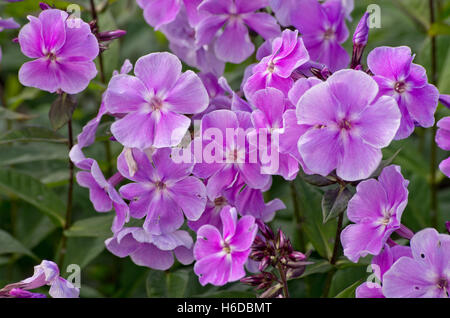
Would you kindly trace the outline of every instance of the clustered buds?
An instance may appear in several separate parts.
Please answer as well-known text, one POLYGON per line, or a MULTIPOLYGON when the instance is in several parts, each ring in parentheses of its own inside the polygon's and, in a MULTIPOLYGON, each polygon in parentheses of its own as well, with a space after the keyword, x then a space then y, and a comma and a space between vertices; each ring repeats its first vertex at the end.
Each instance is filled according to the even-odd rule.
POLYGON ((281 295, 281 290, 284 283, 283 280, 297 278, 302 275, 307 265, 312 263, 306 262, 307 256, 299 251, 294 251, 290 240, 286 236, 280 228, 276 235, 268 225, 259 223, 260 231, 261 235, 256 237, 253 243, 250 258, 258 263, 258 269, 262 272, 255 275, 243 278, 240 282, 253 286, 257 286, 256 290, 264 290, 264 293, 259 296, 263 298, 270 297, 276 297, 281 295), (279 270, 280 278, 271 272, 266 270, 270 267, 279 270))

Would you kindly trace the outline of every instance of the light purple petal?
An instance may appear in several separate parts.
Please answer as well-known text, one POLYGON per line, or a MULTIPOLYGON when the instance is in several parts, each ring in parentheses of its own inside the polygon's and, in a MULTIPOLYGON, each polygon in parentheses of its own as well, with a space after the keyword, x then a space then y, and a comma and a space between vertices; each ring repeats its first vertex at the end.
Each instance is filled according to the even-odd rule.
POLYGON ((246 26, 241 22, 237 20, 229 20, 224 30, 224 31, 215 44, 215 51, 216 55, 220 60, 237 64, 241 63, 245 60, 252 54, 254 50, 254 46, 250 39, 248 31, 246 26))

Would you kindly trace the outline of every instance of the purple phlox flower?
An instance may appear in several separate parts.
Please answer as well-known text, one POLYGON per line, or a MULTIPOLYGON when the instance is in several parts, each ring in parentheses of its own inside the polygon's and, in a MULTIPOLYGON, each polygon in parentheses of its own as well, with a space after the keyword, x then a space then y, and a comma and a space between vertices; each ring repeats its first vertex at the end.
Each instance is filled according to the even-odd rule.
POLYGON ((407 204, 408 198, 408 192, 407 188, 409 181, 405 180, 402 175, 399 166, 392 165, 383 169, 378 179, 379 180, 371 179, 360 182, 356 188, 357 192, 349 202, 347 212, 348 219, 355 223, 347 226, 341 233, 341 240, 344 251, 344 255, 353 262, 357 262, 359 258, 369 254, 377 256, 392 233, 401 228, 401 216, 407 204))
POLYGON ((229 205, 228 199, 224 196, 219 196, 213 200, 207 199, 206 206, 204 211, 199 219, 195 221, 188 221, 188 225, 192 230, 197 231, 202 226, 206 224, 212 225, 217 228, 222 228, 222 222, 220 217, 220 213, 224 207, 229 205))
POLYGON ((271 160, 265 160, 264 155, 261 156, 262 169, 262 173, 274 175, 280 175, 287 180, 293 180, 297 175, 299 168, 299 164, 296 158, 288 153, 280 153, 280 139, 284 137, 290 138, 287 134, 283 134, 284 130, 283 121, 283 114, 288 108, 287 100, 283 92, 275 88, 270 87, 255 92, 252 98, 253 103, 256 108, 252 113, 252 122, 255 129, 251 134, 254 138, 249 139, 257 143, 258 150, 264 154, 268 154, 271 160))
POLYGON ((160 235, 155 235, 148 232, 144 229, 139 227, 128 227, 121 230, 105 241, 106 248, 113 254, 122 258, 129 256, 135 264, 158 270, 167 270, 174 264, 174 254, 179 262, 185 265, 192 263, 194 258, 192 251, 193 241, 188 232, 180 230, 160 235))
POLYGON ((381 149, 389 145, 398 130, 401 115, 394 99, 388 96, 377 97, 378 93, 378 85, 371 77, 362 71, 350 70, 342 70, 335 73, 324 82, 318 84, 307 90, 297 103, 296 108, 298 124, 310 126, 298 141, 299 152, 305 165, 311 172, 326 176, 335 169, 339 177, 345 180, 352 181, 368 178, 380 164, 382 157, 381 149))
POLYGON ((415 127, 415 123, 423 127, 431 127, 435 123, 434 114, 438 105, 439 93, 436 87, 427 82, 426 70, 422 66, 412 63, 414 56, 411 56, 411 51, 409 47, 403 46, 399 47, 380 47, 376 48, 370 52, 367 58, 367 63, 377 82, 380 88, 379 94, 391 96, 395 98, 402 115, 400 127, 395 138, 396 139, 403 139, 411 135, 415 127))
MULTIPOLYGON (((192 120, 201 120, 205 114, 207 114, 215 110, 224 109, 232 109, 232 96, 228 96, 235 93, 228 91, 229 86, 227 87, 223 87, 222 83, 220 83, 218 78, 212 73, 199 73, 198 75, 201 79, 208 93, 210 103, 208 107, 202 112, 192 116, 192 120)), ((226 85, 229 85, 223 77, 220 78, 225 80, 226 85)))
POLYGON ((136 76, 124 75, 113 76, 108 86, 105 97, 106 110, 111 113, 125 113, 126 115, 112 124, 111 131, 116 140, 125 146, 131 148, 138 148, 142 150, 152 146, 160 148, 178 145, 190 126, 192 120, 181 114, 193 114, 201 112, 206 109, 209 99, 206 90, 199 77, 192 71, 181 72, 182 68, 181 62, 175 55, 168 53, 152 53, 137 60, 134 71, 136 76))
POLYGON ((382 291, 385 297, 390 298, 448 298, 450 294, 450 235, 444 234, 439 234, 435 229, 427 228, 415 234, 410 243, 412 253, 412 257, 402 257, 392 265, 392 267, 384 274, 382 291))
POLYGON ((180 228, 184 221, 183 213, 189 221, 195 221, 199 219, 205 209, 206 201, 206 190, 204 185, 197 177, 190 176, 193 168, 193 163, 176 163, 170 156, 171 148, 161 148, 156 151, 150 159, 145 152, 133 149, 131 153, 137 165, 137 169, 131 177, 129 173, 129 166, 123 152, 118 159, 118 168, 122 175, 135 182, 124 185, 120 188, 120 192, 123 197, 131 201, 129 206, 131 216, 138 219, 146 217, 143 227, 148 233, 158 235, 172 232, 180 228))
MULTIPOLYGON (((312 173, 305 165, 298 149, 298 144, 299 138, 311 127, 308 125, 300 125, 297 121, 296 110, 288 108, 283 114, 283 129, 280 134, 279 147, 281 153, 290 155, 298 161, 305 173, 312 174, 312 173)), ((288 100, 292 105, 296 105, 305 92, 322 81, 313 77, 311 78, 301 78, 296 81, 288 94, 288 100)))
POLYGON ((216 110, 204 116, 201 123, 201 127, 200 136, 194 139, 191 146, 196 162, 193 172, 198 178, 208 179, 206 188, 208 197, 212 200, 219 196, 222 191, 233 186, 240 175, 247 185, 256 189, 262 189, 270 182, 271 176, 262 174, 257 149, 248 142, 249 133, 253 129, 251 121, 251 113, 242 111, 216 110))
MULTIPOLYGON (((299 10, 298 6, 299 0, 270 0, 270 5, 275 14, 278 21, 282 26, 288 26, 292 25, 292 17, 296 18, 295 17, 295 11, 299 10)), ((346 19, 352 22, 351 13, 354 8, 354 0, 341 0, 346 19)))
POLYGON ((38 18, 31 16, 27 17, 30 22, 23 27, 19 34, 19 42, 23 54, 35 60, 23 64, 19 71, 19 80, 25 86, 35 87, 52 93, 61 90, 70 94, 75 94, 84 90, 97 73, 94 61, 100 51, 97 39, 91 32, 90 25, 78 19, 79 26, 75 27, 68 24, 68 15, 65 11, 50 9, 41 12, 38 18))
POLYGON ((242 98, 242 93, 240 92, 238 93, 233 90, 228 83, 225 77, 224 78, 223 76, 219 78, 218 83, 226 93, 230 96, 231 100, 231 110, 236 111, 240 111, 251 112, 253 109, 252 105, 250 105, 247 101, 242 98))
MULTIPOLYGON (((80 150, 94 143, 97 129, 100 122, 102 118, 107 112, 105 104, 103 101, 105 94, 103 94, 102 98, 102 102, 99 109, 98 114, 84 126, 81 133, 77 136, 78 146, 80 150)), ((128 74, 133 68, 133 67, 130 61, 126 59, 123 64, 119 72, 115 70, 113 72, 113 76, 124 74, 128 74)))
POLYGON ((279 35, 280 29, 275 18, 266 13, 255 11, 268 6, 268 0, 205 0, 199 5, 198 10, 205 15, 196 26, 197 34, 197 45, 202 45, 209 44, 222 27, 225 26, 223 31, 219 36, 214 45, 215 53, 219 59, 226 62, 241 63, 251 55, 254 50, 254 46, 250 38, 247 26, 259 34, 266 39, 274 38, 279 35))
POLYGON ((309 53, 310 59, 327 65, 332 72, 347 67, 350 59, 348 54, 340 44, 344 42, 348 38, 349 32, 346 26, 345 21, 346 13, 341 0, 329 0, 322 4, 315 0, 301 0, 296 5, 296 9, 292 11, 291 21, 293 26, 297 28, 301 34, 305 45, 309 53))
POLYGON ((41 294, 30 293, 25 291, 38 288, 46 285, 50 286, 49 293, 52 298, 79 298, 79 288, 76 287, 71 283, 58 275, 60 274, 57 264, 51 261, 43 260, 40 265, 34 266, 34 275, 17 283, 16 283, 5 286, 4 288, 0 290, 0 295, 6 295, 6 297, 29 298, 43 298, 41 294))
POLYGON ((244 266, 247 260, 251 250, 251 246, 257 232, 257 227, 255 220, 252 216, 244 216, 238 220, 236 208, 227 207, 221 210, 221 217, 223 226, 222 233, 215 227, 211 225, 205 225, 200 228, 197 233, 197 240, 194 246, 194 257, 196 261, 194 267, 194 271, 199 277, 201 285, 211 284, 220 286, 230 282, 236 281, 245 276, 244 266))
POLYGON ((198 21, 199 17, 199 13, 197 11, 197 7, 203 0, 137 0, 137 4, 144 10, 144 17, 147 23, 152 26, 156 30, 169 23, 174 21, 180 11, 184 7, 188 13, 190 24, 195 25, 198 21))
POLYGON ((382 291, 383 276, 391 267, 396 261, 402 257, 408 257, 412 258, 411 248, 407 246, 395 245, 397 246, 391 247, 386 244, 382 252, 378 255, 373 257, 371 264, 371 271, 373 274, 376 281, 366 282, 362 284, 356 289, 355 294, 356 298, 384 298, 382 291))
POLYGON ((278 210, 286 209, 286 207, 280 199, 275 199, 265 203, 263 193, 271 187, 271 182, 263 189, 253 189, 245 185, 245 182, 240 178, 232 187, 224 191, 224 196, 227 198, 231 205, 235 206, 238 212, 241 216, 250 215, 254 217, 257 220, 264 222, 269 222, 274 218, 275 214, 278 210))
MULTIPOLYGON (((440 120, 437 124, 439 128, 437 131, 435 139, 438 146, 444 150, 450 151, 450 116, 448 116, 440 120)), ((440 170, 448 177, 450 178, 450 157, 441 162, 439 166, 440 170)))
POLYGON ((189 17, 183 7, 178 14, 175 20, 168 24, 163 26, 161 30, 169 41, 169 47, 179 58, 192 67, 194 67, 205 73, 212 73, 218 76, 222 75, 225 67, 225 63, 216 57, 214 51, 214 46, 215 38, 211 43, 200 46, 196 44, 196 33, 195 29, 189 21, 189 17))
POLYGON ((440 94, 439 97, 439 102, 440 102, 445 106, 450 109, 450 95, 444 94, 440 94))
POLYGON ((111 230, 115 232, 121 229, 125 223, 129 221, 129 210, 128 206, 120 196, 114 187, 123 180, 122 175, 118 172, 109 179, 106 180, 96 160, 86 157, 83 152, 82 148, 94 143, 96 130, 100 119, 96 120, 96 118, 101 118, 104 109, 103 104, 100 108, 99 115, 88 123, 78 137, 78 144, 73 146, 69 153, 69 157, 76 167, 84 171, 77 172, 76 178, 79 185, 89 189, 90 200, 97 212, 107 212, 114 208, 116 213, 111 230))
POLYGON ((97 212, 109 212, 114 208, 116 215, 113 222, 111 230, 115 233, 122 228, 125 223, 129 221, 129 207, 120 196, 115 187, 123 179, 122 175, 118 172, 110 178, 106 180, 97 162, 94 160, 89 171, 81 171, 77 173, 76 178, 79 185, 89 189, 89 198, 97 212))
POLYGON ((298 31, 292 31, 288 29, 282 32, 281 37, 275 38, 272 42, 272 53, 261 60, 257 65, 253 67, 253 75, 245 82, 244 91, 247 99, 251 99, 252 95, 257 91, 269 87, 273 87, 278 89, 287 94, 295 81, 290 77, 293 71, 305 63, 309 60, 309 55, 304 45, 302 40, 298 35, 298 31))

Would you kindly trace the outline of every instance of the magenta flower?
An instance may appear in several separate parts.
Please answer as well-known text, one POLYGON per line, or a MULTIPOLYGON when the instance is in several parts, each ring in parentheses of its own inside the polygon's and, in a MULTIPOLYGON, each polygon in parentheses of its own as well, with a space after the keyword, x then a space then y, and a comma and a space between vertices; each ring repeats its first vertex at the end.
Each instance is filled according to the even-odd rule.
POLYGON ((265 153, 278 153, 277 160, 272 160, 269 162, 264 162, 261 158, 262 168, 262 172, 266 174, 277 175, 281 175, 284 179, 289 180, 295 179, 299 169, 298 161, 288 153, 280 153, 279 144, 279 140, 287 135, 281 135, 284 131, 283 122, 283 115, 288 106, 286 102, 285 95, 278 89, 269 87, 265 89, 257 91, 253 96, 253 103, 257 109, 252 112, 252 121, 255 128, 254 135, 258 137, 253 139, 258 142, 259 150, 265 153), (266 139, 266 142, 261 142, 261 139, 266 139))
MULTIPOLYGON (((442 119, 436 124, 439 128, 436 134, 436 135, 435 139, 438 146, 444 150, 450 151, 450 116, 442 119)), ((450 157, 441 162, 439 166, 440 169, 446 176, 450 178, 450 157)))
POLYGON ((275 38, 272 42, 272 53, 261 60, 258 64, 253 67, 253 75, 245 82, 244 91, 248 99, 257 91, 269 87, 273 87, 278 89, 287 94, 295 81, 290 77, 293 71, 305 63, 309 60, 309 55, 303 43, 302 39, 298 37, 298 31, 293 31, 286 29, 280 37, 275 38))
POLYGON ((250 39, 247 26, 259 34, 265 39, 269 39, 279 35, 280 29, 275 19, 267 13, 259 12, 254 12, 268 5, 268 0, 205 0, 198 7, 199 12, 203 14, 202 18, 196 26, 197 34, 197 44, 200 46, 210 43, 221 28, 225 26, 223 32, 214 44, 216 56, 222 61, 236 63, 241 63, 251 55, 254 50, 254 46, 250 39))
POLYGON ((208 179, 206 190, 208 196, 212 201, 219 196, 222 191, 233 186, 240 176, 250 188, 262 189, 272 180, 270 175, 262 174, 257 152, 248 142, 249 132, 252 128, 250 113, 242 111, 216 110, 204 116, 201 123, 201 135, 193 141, 192 145, 196 162, 193 173, 200 178, 208 179), (196 151, 199 147, 200 151, 196 151))
POLYGON ((182 264, 187 265, 193 262, 193 258, 192 247, 193 243, 192 239, 188 232, 184 231, 177 231, 160 235, 155 235, 145 231, 145 229, 137 227, 124 228, 113 236, 105 241, 106 248, 113 254, 122 258, 129 256, 135 264, 158 270, 167 270, 174 264, 174 255, 182 264))
POLYGON ((128 206, 120 196, 115 188, 115 187, 123 178, 118 172, 108 180, 106 180, 97 162, 93 159, 85 157, 81 149, 81 144, 77 144, 70 151, 69 156, 74 165, 80 169, 84 170, 77 173, 76 178, 79 185, 89 189, 89 196, 94 208, 98 212, 108 212, 114 208, 116 213, 111 230, 115 232, 119 231, 125 223, 129 221, 129 210, 128 206))
POLYGON ((389 145, 396 133, 400 123, 400 113, 394 99, 387 96, 378 97, 378 85, 371 77, 362 71, 350 70, 342 70, 329 77, 326 82, 319 83, 306 91, 297 104, 297 118, 300 125, 310 126, 300 138, 298 143, 299 151, 306 167, 313 173, 326 176, 335 169, 338 176, 345 180, 352 181, 368 178, 375 171, 382 159, 381 149, 389 145))
POLYGON ((353 198, 349 201, 347 213, 349 220, 355 223, 347 226, 341 233, 341 240, 344 251, 344 255, 352 261, 357 262, 359 258, 369 254, 378 255, 391 234, 395 231, 401 228, 401 216, 407 204, 408 198, 408 192, 407 188, 409 181, 405 180, 402 175, 399 166, 391 166, 385 167, 377 180, 373 179, 365 180, 358 184, 356 193, 353 198))
POLYGON ((439 93, 436 87, 428 83, 425 69, 422 66, 412 63, 414 56, 411 56, 411 51, 409 47, 403 46, 401 47, 380 47, 376 48, 370 52, 367 58, 368 65, 374 76, 380 88, 380 95, 387 95, 395 98, 402 115, 400 127, 395 138, 400 139, 408 137, 413 131, 416 124, 425 127, 431 127, 434 123, 434 114, 438 105, 439 93))
POLYGON ((382 291, 386 298, 448 298, 450 287, 450 235, 444 234, 439 234, 435 229, 427 228, 415 234, 410 243, 412 253, 412 257, 403 257, 393 264, 391 268, 384 274, 382 291))
POLYGON ((372 271, 375 277, 379 281, 375 282, 366 282, 362 284, 356 289, 355 294, 356 298, 385 298, 382 291, 383 276, 391 267, 397 260, 404 256, 412 258, 411 247, 396 245, 392 247, 386 244, 384 247, 383 251, 372 259, 372 271))
POLYGON ((169 41, 169 46, 172 52, 178 56, 183 61, 187 64, 198 69, 202 72, 207 73, 212 73, 218 76, 222 75, 225 67, 225 63, 217 58, 214 52, 214 41, 207 45, 199 46, 195 42, 196 34, 195 29, 189 21, 189 17, 185 10, 181 9, 174 21, 161 27, 161 30, 169 41))
POLYGON ((137 4, 144 10, 144 17, 147 23, 153 27, 156 31, 162 26, 174 21, 180 11, 184 5, 189 15, 191 24, 195 24, 197 20, 197 16, 196 7, 200 4, 202 0, 137 0, 137 4))
POLYGON ((143 150, 152 146, 159 148, 174 146, 179 144, 191 123, 190 119, 182 114, 195 114, 203 111, 208 106, 208 95, 201 81, 195 73, 189 70, 181 74, 182 65, 177 57, 169 53, 152 53, 136 60, 134 72, 137 77, 123 74, 115 76, 110 81, 105 97, 106 110, 111 113, 122 113, 126 115, 112 124, 111 131, 117 141, 129 148, 137 148, 143 150))
POLYGON ((19 71, 19 80, 23 85, 38 88, 52 93, 59 90, 71 94, 75 94, 84 90, 97 73, 94 61, 99 52, 99 46, 96 38, 91 32, 90 26, 79 19, 79 27, 73 27, 67 23, 68 13, 55 9, 48 9, 40 13, 39 18, 28 16, 29 23, 22 28, 18 37, 20 46, 24 55, 35 60, 25 63, 19 71))
POLYGON ((194 271, 199 277, 201 285, 211 284, 220 286, 232 281, 236 281, 245 276, 244 266, 248 259, 253 241, 257 231, 257 226, 252 216, 245 216, 238 220, 236 209, 229 207, 225 207, 221 213, 221 217, 223 226, 222 233, 215 227, 211 225, 205 225, 200 228, 197 233, 197 240, 194 246, 194 257, 196 261, 194 267, 194 271))
POLYGON ((50 286, 49 293, 52 298, 79 298, 79 288, 76 287, 71 283, 58 275, 60 274, 57 264, 51 261, 43 260, 40 265, 35 266, 33 276, 16 283, 11 284, 6 286, 2 289, 0 289, 0 297, 35 298, 40 298, 45 297, 45 295, 28 292, 27 291, 41 287, 46 285, 50 286))
POLYGON ((346 11, 342 4, 342 0, 329 0, 322 4, 315 0, 302 0, 297 3, 291 17, 291 22, 301 33, 305 45, 309 53, 311 60, 325 64, 333 72, 348 66, 350 58, 348 54, 341 45, 348 38, 349 32, 345 23, 346 11))
POLYGON ((157 149, 150 160, 146 153, 133 148, 132 155, 138 168, 131 176, 124 152, 118 158, 118 170, 129 179, 136 182, 122 186, 119 191, 125 199, 131 200, 129 207, 131 216, 138 219, 146 217, 143 227, 147 232, 157 235, 173 232, 181 227, 184 222, 183 212, 188 220, 195 221, 199 219, 206 206, 206 192, 204 184, 198 179, 190 175, 194 164, 175 163, 170 157, 171 152, 169 148, 157 149))
POLYGON ((439 98, 439 102, 440 102, 445 106, 450 109, 450 95, 446 94, 440 94, 439 98))
POLYGON ((245 183, 242 178, 233 185, 233 187, 225 190, 225 195, 232 206, 235 206, 238 213, 242 216, 248 215, 252 216, 257 220, 264 222, 271 222, 278 210, 286 209, 286 207, 280 199, 275 199, 266 203, 263 195, 263 191, 267 191, 271 186, 271 182, 263 189, 253 189, 249 187, 245 187, 245 183))

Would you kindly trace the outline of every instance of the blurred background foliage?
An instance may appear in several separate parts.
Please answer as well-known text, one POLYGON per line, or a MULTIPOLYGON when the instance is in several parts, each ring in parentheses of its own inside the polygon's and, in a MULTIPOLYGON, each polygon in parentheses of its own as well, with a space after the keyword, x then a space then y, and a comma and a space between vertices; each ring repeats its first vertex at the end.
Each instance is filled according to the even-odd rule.
MULTIPOLYGON (((104 249, 104 240, 112 235, 109 229, 113 213, 99 214, 93 210, 87 190, 75 184, 72 226, 63 233, 65 203, 69 177, 66 129, 52 131, 48 117, 49 108, 55 98, 52 94, 21 86, 17 77, 20 66, 26 61, 17 44, 10 41, 17 36, 18 30, 4 30, 0 35, 3 59, 0 65, 0 187, 0 286, 31 276, 33 267, 43 259, 58 261, 57 256, 63 234, 68 238, 64 264, 60 264, 62 276, 67 276, 65 269, 68 264, 79 264, 82 268, 81 297, 254 297, 255 293, 248 287, 238 283, 222 287, 200 286, 191 266, 176 264, 170 271, 158 272, 134 265, 129 258, 119 259, 104 249)), ((353 264, 341 257, 334 268, 329 264, 334 242, 336 227, 335 219, 323 225, 321 207, 322 189, 312 187, 299 178, 291 184, 274 177, 273 187, 266 194, 266 199, 281 198, 287 206, 287 210, 279 211, 271 225, 275 229, 280 228, 288 234, 297 250, 312 251, 311 258, 315 263, 308 267, 302 278, 289 282, 291 297, 318 297, 322 295, 329 271, 334 271, 331 281, 329 297, 354 297, 354 290, 368 275, 366 270, 371 258, 365 258, 358 264, 353 264), (293 190, 297 193, 296 199, 297 209, 293 203, 293 190)), ((450 1, 438 1, 439 12, 435 25, 429 26, 428 0, 355 0, 355 9, 352 14, 353 21, 348 23, 350 35, 369 4, 378 4, 381 9, 381 28, 371 30, 365 56, 375 47, 383 45, 393 46, 408 45, 416 55, 415 62, 430 70, 430 34, 437 35, 437 57, 438 87, 441 93, 450 93, 450 1)), ((127 36, 111 44, 103 56, 107 81, 114 70, 118 69, 127 57, 133 64, 139 57, 152 52, 169 50, 167 41, 162 33, 153 31, 145 22, 135 0, 97 0, 100 30, 122 29, 127 31, 127 36)), ((404 223, 415 231, 432 225, 430 215, 430 159, 431 129, 417 128, 413 136, 403 141, 395 142, 383 152, 386 159, 401 149, 393 163, 400 165, 405 176, 409 181, 409 204, 403 216, 404 223)), ((74 136, 98 111, 101 95, 105 87, 98 76, 83 93, 76 96, 78 104, 73 116, 74 136)), ((115 168, 115 160, 108 160, 105 142, 110 136, 108 119, 104 119, 97 135, 97 142, 87 149, 87 155, 96 158, 105 173, 110 176, 115 168)), ((22 25, 27 23, 26 15, 39 15, 39 0, 27 0, 17 3, 0 2, 0 17, 12 17, 22 25)), ((444 221, 450 220, 450 181, 437 171, 439 216, 437 228, 444 232, 444 221)), ((239 89, 244 68, 256 60, 253 56, 241 65, 227 65, 225 76, 235 89, 239 89)), ((63 10, 72 2, 81 6, 83 19, 90 22, 89 0, 72 1, 45 1, 63 10)), ((440 104, 436 118, 450 115, 450 111, 440 104)), ((111 143, 111 158, 116 158, 121 149, 117 144, 111 143)), ((439 162, 450 154, 438 150, 439 162)), ((344 46, 351 54, 351 35, 344 46)))

